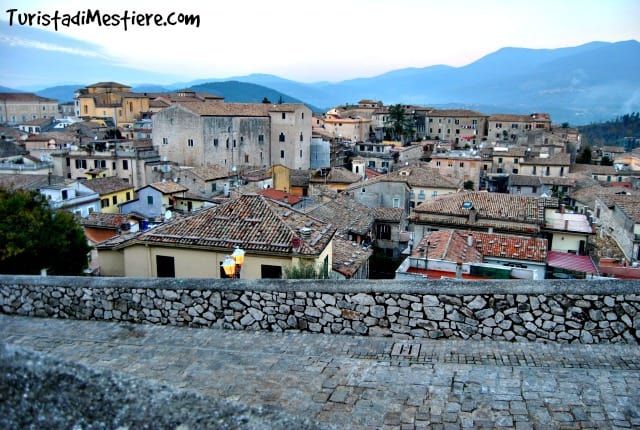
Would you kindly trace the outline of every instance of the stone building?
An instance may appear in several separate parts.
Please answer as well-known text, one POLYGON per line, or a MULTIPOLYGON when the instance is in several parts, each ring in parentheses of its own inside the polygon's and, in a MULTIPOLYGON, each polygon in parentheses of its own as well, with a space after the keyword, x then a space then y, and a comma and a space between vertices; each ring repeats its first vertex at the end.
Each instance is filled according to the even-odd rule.
POLYGON ((281 164, 293 169, 308 169, 310 163, 311 111, 302 104, 282 104, 278 105, 239 103, 179 102, 153 115, 153 145, 158 147, 161 155, 178 164, 196 167, 212 165, 220 165, 230 170, 234 167, 247 166, 259 167, 281 164))
POLYGON ((19 123, 42 118, 55 118, 59 117, 57 100, 41 97, 31 93, 0 93, 0 124, 16 125, 19 123))
POLYGON ((98 118, 107 121, 115 126, 129 125, 133 125, 135 120, 141 119, 141 113, 149 111, 149 97, 145 94, 132 92, 130 86, 125 85, 114 82, 100 82, 78 90, 75 96, 75 102, 76 116, 86 119, 98 118))

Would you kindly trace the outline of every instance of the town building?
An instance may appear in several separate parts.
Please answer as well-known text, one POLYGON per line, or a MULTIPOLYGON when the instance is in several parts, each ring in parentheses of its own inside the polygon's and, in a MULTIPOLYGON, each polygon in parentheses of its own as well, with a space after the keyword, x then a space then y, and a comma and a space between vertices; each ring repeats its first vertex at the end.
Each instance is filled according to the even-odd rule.
POLYGON ((424 112, 425 116, 425 129, 428 139, 434 138, 443 141, 449 141, 453 144, 455 148, 471 148, 475 145, 478 145, 486 135, 487 119, 487 115, 472 110, 456 109, 433 109, 424 112))
POLYGON ((135 190, 137 198, 119 204, 120 212, 125 214, 134 212, 143 216, 149 220, 161 221, 171 216, 171 211, 175 209, 176 199, 180 197, 184 197, 189 188, 173 181, 165 181, 151 184, 135 190))
POLYGON ((85 187, 99 194, 100 198, 100 212, 116 214, 119 213, 119 204, 127 202, 133 199, 134 195, 134 187, 125 179, 117 177, 103 177, 94 179, 80 181, 85 187))
POLYGON ((594 212, 596 222, 599 224, 604 233, 614 239, 624 254, 627 261, 637 266, 640 259, 640 196, 636 195, 602 194, 596 197, 594 212))
POLYGON ((233 166, 270 166, 274 164, 282 164, 292 169, 308 169, 310 164, 311 112, 304 104, 283 104, 282 105, 238 103, 179 102, 153 115, 153 144, 159 148, 160 155, 181 165, 197 167, 212 165, 220 165, 231 170, 233 166))
POLYGON ((142 93, 133 93, 130 86, 114 82, 100 82, 77 90, 74 98, 76 114, 76 116, 85 119, 99 119, 104 121, 109 127, 133 126, 134 122, 141 119, 144 112, 149 112, 149 95, 142 93))
POLYGON ((6 124, 10 126, 14 126, 32 120, 46 118, 56 118, 59 116, 58 111, 58 104, 57 100, 47 98, 36 95, 32 93, 0 93, 0 124, 6 124))
POLYGON ((289 207, 257 195, 243 195, 238 198, 218 206, 200 211, 192 215, 170 221, 124 240, 108 241, 98 245, 101 275, 136 277, 225 278, 223 263, 237 246, 245 252, 239 278, 247 279, 284 278, 287 270, 297 266, 312 265, 320 273, 328 277, 332 267, 334 227, 289 207))
POLYGON ((551 130, 551 122, 550 115, 545 113, 534 113, 529 115, 509 114, 493 114, 488 117, 487 122, 487 136, 489 141, 509 141, 516 142, 521 136, 527 136, 531 131, 547 130, 551 130))

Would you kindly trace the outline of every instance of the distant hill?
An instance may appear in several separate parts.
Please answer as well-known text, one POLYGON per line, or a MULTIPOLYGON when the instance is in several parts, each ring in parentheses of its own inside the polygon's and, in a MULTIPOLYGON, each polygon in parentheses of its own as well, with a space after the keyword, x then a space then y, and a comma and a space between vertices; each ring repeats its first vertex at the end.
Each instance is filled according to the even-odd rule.
POLYGON ((59 103, 63 103, 72 102, 74 99, 74 95, 75 91, 86 86, 85 84, 77 84, 71 85, 57 86, 43 89, 35 93, 40 96, 58 100, 59 103))
POLYGON ((585 126, 578 127, 582 137, 582 143, 588 145, 627 146, 627 150, 631 149, 631 144, 637 144, 640 140, 640 112, 635 112, 623 115, 607 122, 590 124, 585 126), (636 138, 633 140, 623 138, 636 138))
MULTIPOLYGON (((260 85, 243 82, 233 81, 225 81, 223 82, 210 82, 189 87, 195 91, 223 96, 226 102, 251 103, 259 103, 263 101, 265 97, 272 103, 276 103, 281 100, 286 103, 304 103, 303 101, 267 87, 260 85)), ((313 112, 320 112, 324 110, 307 103, 305 103, 313 112)))
POLYGON ((11 88, 3 86, 0 86, 0 92, 6 93, 10 93, 21 92, 21 91, 11 88))

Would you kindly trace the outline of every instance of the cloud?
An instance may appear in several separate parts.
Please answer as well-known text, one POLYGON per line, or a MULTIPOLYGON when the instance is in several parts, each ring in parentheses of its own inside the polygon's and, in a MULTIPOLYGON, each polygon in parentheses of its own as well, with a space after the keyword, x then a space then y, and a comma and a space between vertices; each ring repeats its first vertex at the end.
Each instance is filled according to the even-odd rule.
POLYGON ((108 58, 95 50, 88 50, 79 48, 64 46, 52 43, 23 38, 15 36, 0 35, 0 44, 4 44, 13 47, 28 48, 65 53, 87 57, 100 58, 108 58))

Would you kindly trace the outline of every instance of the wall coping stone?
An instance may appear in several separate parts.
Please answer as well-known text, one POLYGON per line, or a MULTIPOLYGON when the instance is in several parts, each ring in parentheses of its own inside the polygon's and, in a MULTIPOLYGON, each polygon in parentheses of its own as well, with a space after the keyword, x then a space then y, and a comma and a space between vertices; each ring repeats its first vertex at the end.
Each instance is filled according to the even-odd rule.
POLYGON ((578 295, 617 295, 640 294, 640 283, 635 280, 606 279, 602 280, 539 280, 535 281, 519 280, 468 281, 451 279, 441 280, 418 280, 414 281, 398 280, 286 280, 279 279, 265 280, 241 280, 190 278, 147 278, 101 277, 41 276, 17 275, 0 275, 0 286, 15 285, 78 288, 111 288, 230 291, 285 292, 309 292, 354 294, 363 293, 448 295, 518 294, 531 295, 573 294, 578 295))

